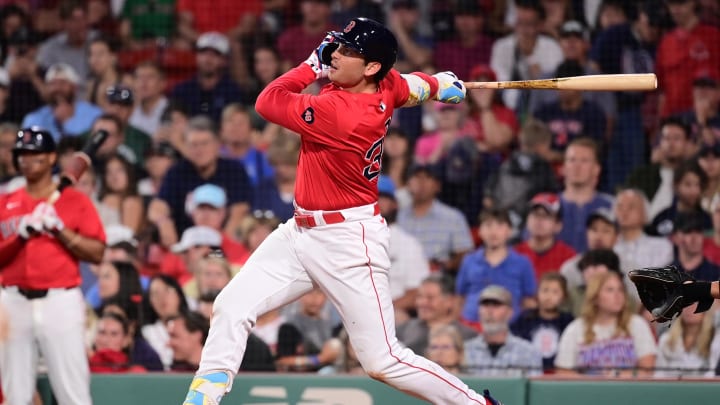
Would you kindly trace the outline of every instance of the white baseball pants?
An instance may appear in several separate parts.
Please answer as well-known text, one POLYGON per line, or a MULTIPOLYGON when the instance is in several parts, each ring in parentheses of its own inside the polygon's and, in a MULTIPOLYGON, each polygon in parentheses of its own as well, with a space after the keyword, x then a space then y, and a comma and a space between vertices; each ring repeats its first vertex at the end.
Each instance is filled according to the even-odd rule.
MULTIPOLYGON (((215 302, 209 337, 203 350, 198 376, 214 370, 226 370, 236 374, 243 358, 249 333, 259 315, 293 301, 311 290, 314 282, 323 290, 339 312, 359 360, 369 376, 407 393, 435 404, 485 404, 484 398, 438 365, 401 346, 395 336, 394 314, 388 280, 389 259, 388 252, 389 230, 381 216, 373 214, 373 206, 364 206, 342 211, 345 222, 308 228, 299 227, 293 219, 283 224, 267 238, 253 254, 242 269, 222 291, 215 302)), ((311 211, 317 223, 324 224, 321 213, 311 211)))
POLYGON ((67 289, 51 289, 46 297, 30 300, 23 296, 13 287, 5 287, 0 294, 0 302, 8 316, 9 330, 8 340, 0 345, 0 376, 5 403, 16 405, 31 405, 36 383, 39 347, 47 366, 49 379, 54 395, 60 405, 91 405, 89 365, 84 343, 85 323, 85 305, 83 296, 79 288, 67 289))

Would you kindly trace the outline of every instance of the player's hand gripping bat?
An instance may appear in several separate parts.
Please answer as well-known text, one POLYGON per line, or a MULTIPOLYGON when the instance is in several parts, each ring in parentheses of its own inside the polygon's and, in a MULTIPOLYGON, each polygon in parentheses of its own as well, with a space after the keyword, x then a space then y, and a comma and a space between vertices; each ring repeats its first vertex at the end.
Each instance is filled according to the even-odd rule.
POLYGON ((655 74, 651 73, 644 74, 615 74, 595 75, 577 76, 557 78, 533 80, 485 82, 464 82, 467 89, 540 89, 563 90, 596 91, 649 91, 657 89, 657 79, 655 74))
MULTIPOLYGON (((47 201, 48 205, 53 205, 60 197, 63 190, 67 187, 75 184, 92 162, 92 160, 95 156, 97 151, 107 138, 109 134, 104 130, 99 130, 90 136, 86 142, 82 150, 74 153, 68 165, 60 175, 60 181, 55 191, 50 196, 47 201)), ((30 227, 26 227, 29 234, 35 231, 30 227)))

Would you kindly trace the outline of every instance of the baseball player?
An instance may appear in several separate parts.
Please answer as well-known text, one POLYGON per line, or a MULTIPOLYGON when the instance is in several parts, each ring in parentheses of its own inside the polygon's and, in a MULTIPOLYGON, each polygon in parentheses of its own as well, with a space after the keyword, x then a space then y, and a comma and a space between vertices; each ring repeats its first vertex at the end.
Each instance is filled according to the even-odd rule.
POLYGON ((434 404, 500 404, 486 392, 480 395, 436 364, 401 346, 395 336, 394 313, 389 285, 388 226, 379 214, 377 180, 380 173, 384 138, 395 108, 417 105, 428 100, 459 104, 465 97, 465 86, 450 71, 431 76, 421 73, 402 75, 392 69, 397 53, 397 40, 387 28, 372 20, 355 17, 340 32, 331 32, 307 60, 269 84, 258 97, 255 108, 266 119, 300 134, 301 146, 295 193, 296 215, 271 234, 250 257, 243 269, 218 296, 213 309, 213 320, 197 374, 191 384, 184 404, 217 404, 230 388, 245 352, 248 335, 259 315, 288 303, 319 286, 337 308, 361 364, 370 377, 434 404), (328 78, 331 83, 323 87, 319 95, 302 94, 303 89, 320 78, 328 78))
POLYGON ((80 286, 81 281, 79 261, 99 263, 103 255, 105 234, 98 215, 89 198, 68 186, 52 206, 46 202, 58 186, 52 180, 52 169, 57 160, 56 146, 51 133, 37 126, 19 131, 12 152, 13 161, 27 181, 27 185, 9 194, 0 195, 0 268, 2 275, 0 303, 8 311, 10 330, 8 338, 0 347, 0 372, 3 392, 8 404, 31 404, 36 383, 37 357, 36 341, 47 365, 50 383, 60 405, 91 405, 88 362, 84 344, 85 318, 85 306, 80 286))

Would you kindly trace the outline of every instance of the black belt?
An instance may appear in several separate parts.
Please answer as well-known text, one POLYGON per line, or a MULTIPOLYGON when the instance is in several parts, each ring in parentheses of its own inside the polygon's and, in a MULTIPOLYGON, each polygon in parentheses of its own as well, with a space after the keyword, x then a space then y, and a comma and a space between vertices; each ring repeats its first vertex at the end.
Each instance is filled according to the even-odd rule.
MULTIPOLYGON (((17 287, 18 292, 29 300, 38 299, 46 297, 50 289, 29 289, 17 287)), ((68 290, 76 287, 61 287, 53 289, 64 289, 68 290)))

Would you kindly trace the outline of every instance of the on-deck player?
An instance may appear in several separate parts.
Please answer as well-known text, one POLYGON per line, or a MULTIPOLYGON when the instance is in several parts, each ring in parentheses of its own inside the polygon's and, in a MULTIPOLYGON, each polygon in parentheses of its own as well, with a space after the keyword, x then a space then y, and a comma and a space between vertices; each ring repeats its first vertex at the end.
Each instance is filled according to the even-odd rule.
POLYGON ((290 302, 318 286, 337 307, 359 360, 370 377, 435 404, 499 404, 488 395, 480 395, 436 364, 399 345, 395 335, 394 315, 388 281, 390 262, 388 255, 389 230, 379 214, 377 180, 380 171, 384 137, 395 107, 417 105, 430 99, 459 104, 465 97, 465 87, 450 71, 431 76, 421 73, 402 75, 391 69, 396 59, 397 43, 392 33, 378 22, 356 17, 340 32, 332 32, 306 61, 269 84, 257 98, 256 109, 264 118, 301 134, 301 150, 296 183, 295 216, 272 233, 250 257, 243 269, 218 296, 213 309, 213 319, 198 371, 191 385, 184 404, 216 404, 229 391, 244 354, 248 334, 259 315, 290 302), (313 81, 327 77, 331 81, 317 96, 300 93, 313 81))
POLYGON ((91 405, 89 367, 84 343, 85 315, 84 298, 79 287, 81 283, 79 260, 96 263, 101 261, 105 245, 104 229, 94 206, 89 198, 71 187, 65 188, 54 205, 45 203, 58 186, 53 182, 52 169, 57 159, 55 143, 51 133, 36 126, 19 131, 12 152, 14 162, 27 182, 26 187, 0 197, 0 269, 2 273, 2 289, 0 301, 8 314, 10 330, 8 339, 0 347, 0 372, 3 392, 8 404, 30 404, 35 390, 37 363, 37 344, 47 365, 49 377, 55 397, 61 405, 91 405))

